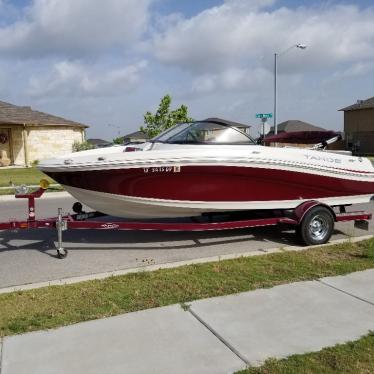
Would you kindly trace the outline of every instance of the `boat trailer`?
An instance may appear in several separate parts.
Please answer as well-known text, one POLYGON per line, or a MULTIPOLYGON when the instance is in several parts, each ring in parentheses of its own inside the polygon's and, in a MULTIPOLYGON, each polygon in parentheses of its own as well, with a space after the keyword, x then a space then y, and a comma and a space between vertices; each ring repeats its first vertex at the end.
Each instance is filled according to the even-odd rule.
POLYGON ((323 244, 330 239, 335 222, 354 221, 357 227, 368 229, 368 221, 372 218, 372 214, 364 211, 346 212, 345 207, 341 205, 339 213, 334 212, 333 208, 314 200, 303 202, 296 209, 273 211, 272 216, 235 220, 213 222, 209 215, 209 222, 192 221, 187 223, 167 222, 119 221, 108 221, 92 220, 95 218, 107 216, 99 212, 84 212, 80 203, 74 203, 73 210, 77 213, 64 215, 59 207, 57 217, 41 219, 36 219, 35 199, 40 198, 48 187, 48 183, 41 182, 41 188, 29 193, 16 193, 15 198, 28 200, 28 216, 26 220, 11 220, 7 222, 0 222, 0 230, 37 229, 55 229, 57 233, 58 244, 57 249, 57 257, 61 259, 67 257, 68 251, 63 246, 63 231, 70 229, 120 230, 146 230, 169 231, 198 231, 221 230, 238 229, 255 227, 272 226, 281 224, 295 227, 300 238, 306 245, 323 244))

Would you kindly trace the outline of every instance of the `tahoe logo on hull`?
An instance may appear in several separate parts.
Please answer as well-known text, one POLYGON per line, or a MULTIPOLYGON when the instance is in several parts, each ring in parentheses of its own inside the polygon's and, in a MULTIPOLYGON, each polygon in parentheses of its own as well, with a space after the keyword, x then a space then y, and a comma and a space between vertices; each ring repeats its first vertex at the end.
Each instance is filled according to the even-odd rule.
POLYGON ((332 157, 324 156, 320 156, 304 154, 304 155, 308 160, 313 161, 323 161, 331 163, 339 163, 339 165, 342 161, 341 159, 337 159, 332 157))

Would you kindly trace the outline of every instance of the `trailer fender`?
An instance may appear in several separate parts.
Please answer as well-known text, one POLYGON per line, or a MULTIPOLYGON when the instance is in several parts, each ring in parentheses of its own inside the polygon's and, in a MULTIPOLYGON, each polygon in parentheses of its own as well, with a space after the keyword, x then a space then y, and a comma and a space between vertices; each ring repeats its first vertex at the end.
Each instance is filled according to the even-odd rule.
POLYGON ((313 208, 317 206, 319 206, 327 208, 332 214, 335 222, 337 221, 336 216, 336 214, 332 208, 328 205, 315 200, 310 200, 312 201, 307 201, 302 203, 298 206, 295 209, 293 213, 294 218, 297 223, 300 224, 307 213, 313 208))

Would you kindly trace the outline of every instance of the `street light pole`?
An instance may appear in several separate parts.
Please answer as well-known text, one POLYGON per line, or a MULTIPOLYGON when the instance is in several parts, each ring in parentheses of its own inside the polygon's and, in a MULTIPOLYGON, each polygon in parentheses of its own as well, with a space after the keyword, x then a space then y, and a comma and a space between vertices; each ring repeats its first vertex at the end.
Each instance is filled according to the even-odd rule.
POLYGON ((276 52, 274 55, 274 111, 273 115, 274 121, 274 133, 276 136, 278 132, 277 129, 277 61, 278 55, 276 52))
POLYGON ((273 116, 274 120, 273 125, 274 123, 274 132, 275 136, 278 132, 277 121, 277 71, 278 57, 285 54, 289 51, 294 48, 302 49, 306 49, 308 47, 304 44, 300 44, 300 43, 291 46, 282 52, 280 53, 274 53, 274 111, 273 116))

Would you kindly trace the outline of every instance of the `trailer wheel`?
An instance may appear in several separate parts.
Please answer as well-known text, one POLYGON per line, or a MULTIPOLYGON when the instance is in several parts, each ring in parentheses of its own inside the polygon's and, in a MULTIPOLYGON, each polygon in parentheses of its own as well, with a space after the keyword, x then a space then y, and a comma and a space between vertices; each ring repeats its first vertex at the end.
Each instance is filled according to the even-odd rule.
POLYGON ((57 252, 57 256, 59 259, 63 259, 67 257, 68 251, 65 249, 58 249, 57 252))
POLYGON ((328 242, 332 234, 334 227, 334 219, 333 215, 329 209, 325 207, 321 206, 316 206, 306 213, 299 226, 297 227, 296 232, 300 238, 303 243, 307 245, 311 245, 324 244, 328 242))

